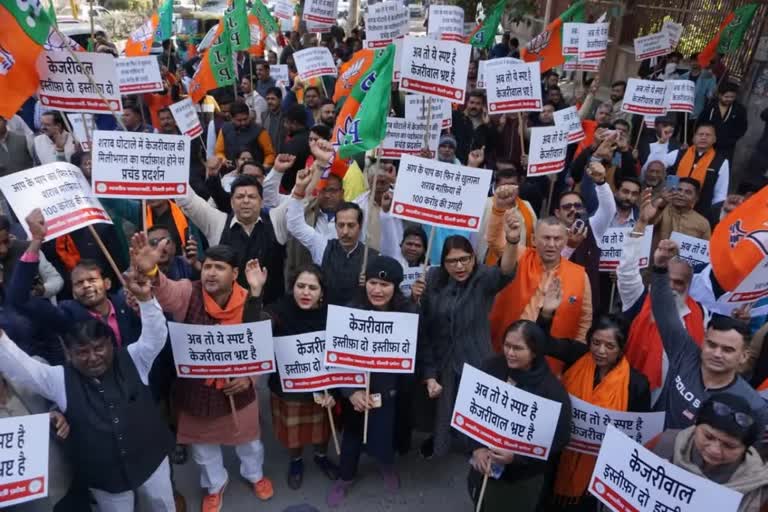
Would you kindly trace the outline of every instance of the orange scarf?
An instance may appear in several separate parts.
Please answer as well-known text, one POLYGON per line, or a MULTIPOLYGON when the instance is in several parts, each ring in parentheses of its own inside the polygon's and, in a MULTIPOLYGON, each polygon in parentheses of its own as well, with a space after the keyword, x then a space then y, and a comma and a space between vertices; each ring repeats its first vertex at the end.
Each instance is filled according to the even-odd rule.
POLYGON ((526 205, 520 197, 516 197, 516 206, 522 217, 523 221, 525 225, 526 233, 526 247, 533 248, 533 236, 534 228, 532 212, 526 205))
POLYGON ((757 391, 763 391, 768 390, 768 379, 766 379, 757 389, 757 391))
MULTIPOLYGON (((186 242, 185 235, 189 235, 187 231, 189 226, 188 222, 181 208, 173 201, 168 200, 171 213, 179 238, 182 249, 185 247, 186 242)), ((153 218, 152 209, 147 205, 146 212, 147 230, 153 226, 153 218)))
MULTIPOLYGON (((519 259, 515 278, 497 295, 489 317, 493 347, 497 354, 501 352, 504 332, 510 324, 519 319, 536 292, 543 277, 544 269, 536 249, 526 249, 519 259)), ((551 335, 556 338, 576 339, 577 335, 584 294, 585 277, 584 268, 563 258, 554 273, 561 280, 563 299, 552 320, 551 335)), ((563 362, 548 357, 549 366, 556 375, 562 374, 563 362)))
MULTIPOLYGON (((207 314, 216 320, 220 324, 229 325, 242 323, 243 310, 248 294, 245 289, 235 282, 229 299, 225 307, 221 308, 211 296, 203 289, 202 292, 204 303, 204 307, 207 314)), ((222 389, 230 379, 215 378, 217 379, 205 379, 205 385, 216 387, 216 389, 222 389)))
MULTIPOLYGON (((589 352, 581 357, 564 375, 562 381, 565 388, 570 394, 599 407, 619 411, 627 411, 629 400, 629 394, 628 390, 630 373, 630 366, 625 357, 621 358, 615 367, 608 372, 598 385, 593 387, 596 365, 592 356, 589 352)), ((584 493, 587 487, 596 462, 596 456, 576 452, 566 449, 561 456, 555 482, 555 494, 559 500, 569 503, 576 503, 584 493)))
POLYGON ((677 172, 677 176, 681 177, 689 177, 695 179, 699 184, 703 186, 705 179, 707 170, 710 166, 716 154, 715 150, 711 148, 699 158, 698 162, 694 163, 696 152, 695 147, 690 147, 685 153, 678 165, 677 172))
MULTIPOLYGON (((633 367, 645 375, 649 380, 651 392, 663 386, 662 373, 663 344, 657 327, 652 317, 650 293, 647 293, 642 308, 631 325, 627 344, 625 350, 625 357, 633 367)), ((704 336, 703 313, 697 303, 689 296, 686 300, 690 313, 683 318, 686 329, 700 347, 704 336)))
POLYGON ((79 262, 81 258, 79 251, 72 237, 68 234, 56 237, 55 244, 55 248, 57 255, 67 271, 70 273, 79 262))

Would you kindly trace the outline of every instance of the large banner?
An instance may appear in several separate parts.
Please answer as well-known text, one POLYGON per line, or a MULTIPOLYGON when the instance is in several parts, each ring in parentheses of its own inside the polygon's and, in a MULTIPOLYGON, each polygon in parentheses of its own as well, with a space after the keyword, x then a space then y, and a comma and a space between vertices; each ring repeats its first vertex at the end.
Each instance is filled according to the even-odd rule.
POLYGON ((199 136, 204 132, 198 115, 194 105, 189 97, 187 97, 176 103, 169 106, 179 131, 191 138, 199 136))
POLYGON ((650 58, 662 56, 671 53, 672 49, 670 45, 670 39, 667 32, 662 31, 660 32, 640 37, 634 39, 634 51, 636 61, 642 61, 650 58))
POLYGON ((652 412, 644 413, 617 411, 597 406, 570 395, 572 410, 571 437, 569 443, 566 448, 572 451, 593 455, 597 455, 601 447, 607 426, 611 425, 621 431, 639 444, 645 444, 662 432, 664 428, 665 412, 652 412))
POLYGON ((523 63, 516 63, 511 60, 503 59, 493 59, 484 66, 484 77, 488 98, 488 110, 490 114, 495 114, 532 111, 540 111, 542 107, 542 100, 539 62, 523 63))
MULTIPOLYGON (((601 252, 599 266, 599 271, 604 272, 616 271, 620 263, 625 242, 633 228, 627 227, 615 227, 613 228, 608 228, 603 235, 597 242, 601 252)), ((641 256, 639 260, 639 270, 649 266, 650 253, 654 226, 646 226, 644 236, 642 237, 641 256)))
POLYGON ((202 325, 168 322, 169 331, 177 376, 185 378, 223 378, 242 377, 275 372, 275 364, 271 320, 231 325, 202 325))
POLYGON ((294 53, 293 55, 297 70, 301 79, 305 81, 315 77, 327 75, 336 76, 337 70, 333 57, 327 47, 322 47, 312 47, 304 49, 294 53))
POLYGON ((452 125, 452 112, 451 103, 447 100, 442 100, 431 98, 416 94, 410 94, 405 96, 405 119, 426 122, 428 119, 433 122, 437 121, 441 122, 441 129, 449 129, 452 125), (431 118, 429 110, 431 104, 431 118))
POLYGON ((694 112, 695 86, 694 82, 687 80, 666 80, 667 88, 667 97, 666 102, 667 110, 671 112, 686 112, 690 114, 694 112))
POLYGON ((325 364, 330 366, 385 373, 414 373, 418 331, 419 315, 410 313, 401 313, 365 310, 329 305, 326 327, 326 334, 329 345, 326 346, 325 364))
POLYGON ((664 114, 666 110, 666 104, 667 84, 663 82, 630 78, 628 81, 621 109, 624 112, 636 114, 659 116, 664 114))
POLYGON ((189 185, 190 141, 188 136, 112 131, 96 131, 94 135, 92 171, 92 184, 95 195, 99 197, 145 199, 168 199, 186 195, 189 185))
POLYGON ((0 419, 0 507, 6 507, 42 498, 48 496, 49 431, 50 427, 50 415, 46 413, 31 415, 10 417, 0 419))
POLYGON ((338 0, 306 0, 303 7, 303 19, 309 22, 313 22, 319 24, 331 25, 335 24, 338 10, 337 8, 338 0))
POLYGON ((401 89, 403 90, 435 97, 439 99, 447 99, 455 103, 463 104, 465 100, 467 76, 471 50, 470 45, 451 41, 437 41, 430 39, 405 36, 401 56, 401 89))
POLYGON ((327 368, 324 363, 325 357, 326 338, 325 331, 317 331, 298 335, 279 337, 274 338, 275 357, 283 391, 287 393, 318 391, 341 387, 365 387, 365 373, 333 368, 327 368))
POLYGON ((163 90, 163 85, 158 60, 156 56, 147 56, 145 57, 133 57, 119 58, 115 60, 115 65, 118 76, 120 93, 124 95, 139 94, 163 90))
POLYGON ((709 246, 709 241, 690 236, 673 230, 671 234, 670 239, 678 244, 679 252, 678 257, 688 262, 696 274, 701 271, 710 263, 709 246))
POLYGON ((392 212, 394 216, 404 219, 427 224, 477 231, 480 225, 490 184, 491 173, 484 169, 472 168, 403 154, 395 187, 392 205, 392 212))
POLYGON ((559 126, 551 126, 547 127, 539 127, 531 128, 530 148, 529 148, 527 176, 537 176, 558 173, 562 171, 565 167, 567 149, 569 142, 569 131, 565 127, 559 126))
POLYGON ((578 60, 592 60, 605 58, 607 54, 609 23, 605 22, 599 22, 590 24, 584 23, 579 26, 578 55, 578 60))
POLYGON ((47 232, 45 242, 87 226, 98 223, 112 223, 111 219, 98 200, 91 192, 91 187, 78 167, 65 162, 56 162, 14 173, 0 178, 0 189, 16 215, 21 220, 27 235, 31 236, 27 225, 23 221, 33 209, 40 208, 46 222, 47 232))
POLYGON ((568 130, 568 144, 579 142, 585 138, 585 134, 578 111, 575 106, 571 106, 554 112, 554 116, 555 126, 561 128, 568 130))
POLYGON ((512 452, 543 460, 548 459, 562 404, 535 395, 485 373, 465 363, 463 369, 451 421, 453 428, 490 448, 512 452))
POLYGON ((408 34, 409 30, 409 14, 407 6, 399 2, 388 1, 380 3, 369 5, 365 20, 366 48, 372 49, 385 47, 394 40, 408 34))
POLYGON ((38 58, 37 67, 40 78, 38 94, 40 105, 43 110, 56 110, 72 112, 101 113, 122 112, 121 96, 114 57, 109 54, 78 52, 79 64, 68 52, 45 52, 44 57, 38 58))
POLYGON ((742 499, 742 494, 691 473, 659 457, 633 441, 614 427, 608 426, 588 490, 613 512, 698 512, 703 511, 736 512, 742 499))
POLYGON ((450 5, 437 5, 433 4, 429 6, 427 35, 436 39, 464 42, 465 38, 464 31, 464 11, 462 7, 450 5))
POLYGON ((426 121, 419 121, 394 117, 387 117, 387 129, 385 137, 377 149, 377 156, 390 159, 400 159, 403 155, 418 154, 424 147, 425 134, 429 131, 428 148, 432 157, 437 153, 441 128, 441 119, 434 120, 428 125, 426 121))

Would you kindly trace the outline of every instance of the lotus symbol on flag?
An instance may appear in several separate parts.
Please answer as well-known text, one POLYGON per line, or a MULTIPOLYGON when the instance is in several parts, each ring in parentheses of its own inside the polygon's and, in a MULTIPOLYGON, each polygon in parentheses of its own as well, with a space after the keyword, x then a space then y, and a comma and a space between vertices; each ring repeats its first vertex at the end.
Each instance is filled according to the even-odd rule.
POLYGON ((338 130, 336 140, 340 141, 340 144, 356 144, 361 142, 359 134, 359 121, 354 119, 350 116, 348 116, 344 123, 344 127, 338 130))
POLYGON ((364 62, 365 61, 361 59, 354 62, 352 66, 343 73, 340 78, 343 82, 346 89, 353 87, 352 81, 362 69, 364 62))
POLYGON ((756 230, 749 232, 741 228, 741 220, 739 219, 734 222, 730 227, 730 231, 729 244, 732 249, 743 239, 746 238, 750 241, 760 250, 766 255, 768 255, 768 230, 756 230))
POLYGON ((15 64, 15 60, 12 54, 0 45, 0 75, 7 75, 11 70, 15 64))
POLYGON ((545 30, 545 31, 538 35, 529 42, 527 46, 528 49, 531 53, 538 54, 545 48, 549 45, 551 34, 549 30, 545 30))

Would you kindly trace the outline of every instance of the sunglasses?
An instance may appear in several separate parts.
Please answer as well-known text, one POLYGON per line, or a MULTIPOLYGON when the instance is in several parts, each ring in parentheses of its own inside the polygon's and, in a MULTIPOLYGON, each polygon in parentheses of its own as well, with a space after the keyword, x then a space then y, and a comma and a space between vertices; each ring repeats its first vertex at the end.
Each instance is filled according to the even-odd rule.
POLYGON ((166 240, 168 241, 172 240, 168 237, 161 237, 163 238, 152 239, 148 239, 148 244, 153 247, 157 247, 160 243, 166 240))
POLYGON ((754 423, 754 418, 746 413, 735 411, 728 405, 717 401, 712 401, 712 409, 715 414, 720 417, 731 416, 738 425, 743 428, 750 428, 754 423))
POLYGON ((572 209, 579 210, 583 208, 583 204, 579 202, 575 202, 573 203, 564 203, 560 205, 560 209, 563 210, 570 210, 572 209))

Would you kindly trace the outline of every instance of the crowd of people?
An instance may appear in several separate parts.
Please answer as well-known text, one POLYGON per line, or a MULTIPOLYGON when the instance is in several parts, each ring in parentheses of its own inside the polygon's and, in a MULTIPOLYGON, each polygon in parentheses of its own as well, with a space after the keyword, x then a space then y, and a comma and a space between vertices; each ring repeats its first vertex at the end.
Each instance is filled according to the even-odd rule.
MULTIPOLYGON (((679 467, 744 494, 739 512, 758 512, 768 506, 768 474, 762 440, 768 417, 768 352, 763 302, 726 310, 717 299, 724 292, 710 266, 696 272, 678 253, 673 232, 708 241, 718 223, 764 185, 764 168, 750 167, 737 184, 731 160, 746 127, 746 112, 719 59, 709 70, 678 56, 676 74, 695 83, 696 102, 686 128, 682 116, 658 116, 653 129, 621 109, 626 82, 610 83, 610 97, 602 100, 599 75, 578 83, 552 70, 542 75, 543 110, 526 116, 489 114, 485 91, 476 87, 479 60, 519 55, 519 40, 508 33, 489 52, 472 49, 466 105, 453 104, 451 127, 440 134, 436 160, 483 169, 492 176, 479 231, 471 232, 405 222, 391 213, 399 162, 361 153, 345 164, 343 173, 326 172, 334 160, 332 133, 341 101, 333 102, 334 77, 308 82, 298 79, 292 53, 309 46, 326 45, 341 65, 360 49, 365 36, 364 28, 327 34, 290 33, 285 47, 259 58, 238 54, 238 84, 210 91, 198 108, 205 134, 192 140, 189 194, 174 200, 141 200, 102 200, 113 221, 46 241, 47 226, 40 209, 19 220, 4 201, 0 223, 0 410, 5 417, 50 411, 53 431, 49 496, 17 510, 132 511, 138 502, 151 511, 184 510, 184 498, 174 485, 173 466, 191 461, 198 469, 203 512, 221 511, 231 474, 224 465, 222 446, 234 446, 241 477, 251 484, 257 501, 272 498, 274 478, 284 478, 292 491, 303 487, 305 449, 311 445, 313 466, 329 480, 327 495, 315 499, 317 506, 339 507, 354 490, 363 451, 379 464, 383 494, 399 490, 398 457, 414 450, 435 465, 449 453, 466 453, 470 496, 477 501, 484 474, 501 473, 487 482, 482 511, 594 511, 599 504, 587 489, 596 457, 566 449, 571 432, 570 395, 600 407, 621 411, 665 413, 665 431, 650 444, 655 452, 679 467), (311 393, 284 393, 278 378, 193 379, 176 377, 166 321, 210 325, 270 320, 275 337, 325 330, 328 305, 419 314, 415 374, 371 373, 370 390, 338 388, 317 401, 311 393), (450 428, 451 416, 465 363, 522 389, 562 404, 548 461, 485 448, 450 428), (569 148, 565 171, 546 177, 526 177, 529 129, 554 124, 554 111, 576 105, 586 137, 569 148), (609 228, 628 229, 616 272, 600 272, 600 240, 609 228), (284 457, 284 475, 264 474, 264 457, 284 457), (277 83, 270 75, 270 64, 288 64, 290 83, 277 83), (331 431, 328 408, 341 437, 340 456, 328 450, 331 431), (265 452, 263 439, 273 435, 284 449, 280 454, 265 452), (654 226, 650 254, 641 254, 647 226, 654 226), (421 277, 405 286, 404 273, 421 265, 421 277), (263 430, 264 410, 271 409, 271 432, 263 430), (110 249, 116 272, 94 234, 110 249), (237 410, 238 428, 232 427, 231 406, 237 410), (650 259, 647 270, 637 271, 642 258, 650 259)), ((75 138, 65 117, 31 97, 13 119, 0 118, 0 176, 59 161, 73 163, 90 180, 93 158, 75 138)), ((164 90, 139 97, 124 96, 122 117, 94 116, 98 129, 179 134, 169 105, 185 97, 198 57, 181 56, 168 41, 160 61, 164 90)), ((404 116, 404 94, 393 83, 390 115, 404 116)), ((116 54, 113 44, 103 40, 95 51, 116 54)))

